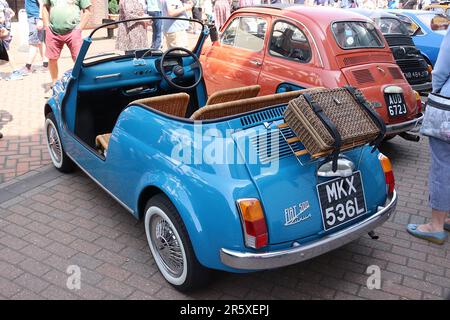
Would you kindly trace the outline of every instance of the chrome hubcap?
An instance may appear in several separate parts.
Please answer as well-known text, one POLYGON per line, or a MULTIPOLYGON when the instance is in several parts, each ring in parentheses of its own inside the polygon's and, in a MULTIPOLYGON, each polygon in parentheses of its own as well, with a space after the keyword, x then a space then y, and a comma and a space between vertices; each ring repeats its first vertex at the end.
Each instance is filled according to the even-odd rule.
POLYGON ((159 216, 154 216, 151 221, 151 235, 155 250, 160 257, 166 270, 174 277, 180 277, 183 272, 184 263, 183 256, 179 240, 166 220, 159 216))
POLYGON ((57 134, 56 129, 53 125, 49 125, 47 129, 47 133, 49 148, 55 161, 60 164, 62 157, 61 145, 59 139, 59 138, 57 134))

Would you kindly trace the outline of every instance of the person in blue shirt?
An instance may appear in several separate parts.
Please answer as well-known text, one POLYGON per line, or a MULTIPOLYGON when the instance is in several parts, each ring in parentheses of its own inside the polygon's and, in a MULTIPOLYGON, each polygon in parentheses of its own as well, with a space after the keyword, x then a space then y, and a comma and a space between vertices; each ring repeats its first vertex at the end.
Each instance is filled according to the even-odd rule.
MULTIPOLYGON (((161 19, 156 19, 152 21, 152 43, 151 48, 159 50, 161 49, 162 39, 162 26, 163 20, 161 19)), ((160 0, 147 0, 147 14, 152 17, 162 17, 161 4, 160 0)))
POLYGON ((23 75, 27 75, 33 72, 32 65, 36 58, 39 52, 42 63, 42 71, 48 71, 48 60, 44 54, 44 27, 42 17, 42 6, 43 4, 41 0, 25 0, 25 9, 27 14, 29 30, 29 37, 28 41, 29 45, 29 53, 26 65, 21 71, 23 75))
MULTIPOLYGON (((450 221, 449 217, 450 211, 450 143, 444 141, 433 137, 429 137, 429 141, 431 158, 431 163, 429 175, 429 202, 432 209, 432 217, 430 223, 419 225, 410 223, 407 227, 407 231, 414 236, 434 242, 442 245, 447 237, 447 235, 444 230, 450 231, 450 221)), ((450 31, 448 31, 441 45, 435 68, 432 72, 432 82, 433 92, 450 99, 450 31)))

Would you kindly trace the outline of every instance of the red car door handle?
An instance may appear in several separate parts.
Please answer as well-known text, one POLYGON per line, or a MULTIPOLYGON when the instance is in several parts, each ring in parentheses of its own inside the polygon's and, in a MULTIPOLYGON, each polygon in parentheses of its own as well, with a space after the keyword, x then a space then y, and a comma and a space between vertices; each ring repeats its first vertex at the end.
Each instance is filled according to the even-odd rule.
POLYGON ((262 62, 261 62, 257 60, 250 60, 250 64, 251 63, 257 66, 262 66, 262 62))

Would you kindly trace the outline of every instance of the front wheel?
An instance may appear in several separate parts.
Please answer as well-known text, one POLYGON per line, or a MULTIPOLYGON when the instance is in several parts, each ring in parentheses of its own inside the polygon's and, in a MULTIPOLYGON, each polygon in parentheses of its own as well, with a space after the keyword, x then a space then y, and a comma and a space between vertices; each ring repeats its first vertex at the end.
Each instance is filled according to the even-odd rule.
POLYGON ((208 283, 210 271, 199 263, 193 249, 185 226, 175 207, 166 196, 161 194, 155 196, 147 202, 145 213, 145 227, 148 243, 153 256, 159 270, 165 279, 179 291, 190 291, 198 288, 208 283))
POLYGON ((67 155, 64 150, 59 133, 57 127, 56 120, 54 115, 51 111, 50 113, 46 115, 45 126, 46 140, 48 149, 52 162, 56 169, 64 173, 68 173, 73 171, 75 169, 75 165, 71 159, 67 155))

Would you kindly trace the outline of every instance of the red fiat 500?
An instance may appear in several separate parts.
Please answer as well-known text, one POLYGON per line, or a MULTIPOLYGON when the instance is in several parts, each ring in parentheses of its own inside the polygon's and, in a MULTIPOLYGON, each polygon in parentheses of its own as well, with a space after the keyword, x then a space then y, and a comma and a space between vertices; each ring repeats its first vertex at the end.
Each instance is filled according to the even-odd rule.
POLYGON ((204 70, 204 75, 209 95, 220 90, 258 84, 261 86, 260 95, 311 87, 339 87, 350 85, 360 89, 386 122, 389 137, 401 132, 403 137, 413 140, 419 137, 404 132, 416 129, 422 118, 420 97, 410 86, 396 64, 388 45, 380 32, 369 19, 358 14, 340 9, 326 8, 315 8, 298 6, 264 6, 243 8, 236 11, 228 20, 221 30, 219 39, 203 49, 201 60, 204 70))

